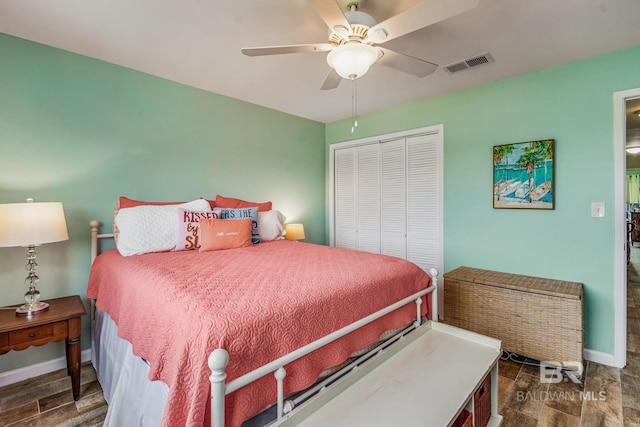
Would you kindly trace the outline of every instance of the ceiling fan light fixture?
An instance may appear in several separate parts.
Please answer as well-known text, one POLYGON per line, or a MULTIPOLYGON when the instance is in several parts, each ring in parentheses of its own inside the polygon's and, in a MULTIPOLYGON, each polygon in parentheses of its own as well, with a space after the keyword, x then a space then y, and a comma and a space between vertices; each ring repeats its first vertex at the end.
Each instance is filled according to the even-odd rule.
POLYGON ((336 25, 334 28, 334 32, 346 39, 348 37, 349 33, 349 29, 346 27, 342 25, 336 25))
POLYGON ((348 21, 352 25, 360 25, 365 26, 370 28, 377 24, 375 20, 371 15, 360 11, 355 10, 351 10, 344 13, 344 15, 348 21))
POLYGON ((378 60, 379 50, 370 45, 362 43, 348 43, 334 48, 327 56, 327 63, 342 77, 346 79, 355 79, 361 77, 366 74, 370 66, 378 60))
POLYGON ((633 145, 628 145, 626 148, 626 152, 630 154, 639 154, 640 152, 640 144, 637 144, 633 145))
POLYGON ((381 28, 375 30, 370 32, 368 35, 368 41, 375 43, 382 43, 388 36, 388 32, 385 30, 381 28))
POLYGON ((626 129, 626 152, 630 154, 640 154, 640 128, 633 128, 631 129, 626 129))

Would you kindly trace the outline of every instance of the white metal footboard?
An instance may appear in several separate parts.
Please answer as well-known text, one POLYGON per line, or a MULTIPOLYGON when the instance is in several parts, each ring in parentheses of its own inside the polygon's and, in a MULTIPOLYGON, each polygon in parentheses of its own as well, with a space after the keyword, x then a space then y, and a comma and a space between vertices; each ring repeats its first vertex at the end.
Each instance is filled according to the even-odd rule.
POLYGON ((431 286, 345 327, 300 348, 236 379, 225 384, 226 375, 225 370, 230 357, 225 349, 215 349, 208 358, 208 365, 212 372, 210 377, 211 385, 211 426, 216 427, 224 427, 224 402, 225 396, 270 373, 274 372, 277 385, 277 418, 281 419, 284 414, 284 406, 283 383, 287 373, 284 366, 349 333, 411 302, 415 302, 417 315, 413 325, 416 329, 420 324, 421 320, 420 311, 423 296, 432 292, 432 309, 431 316, 433 320, 437 322, 437 281, 438 271, 434 267, 428 271, 432 279, 431 286))

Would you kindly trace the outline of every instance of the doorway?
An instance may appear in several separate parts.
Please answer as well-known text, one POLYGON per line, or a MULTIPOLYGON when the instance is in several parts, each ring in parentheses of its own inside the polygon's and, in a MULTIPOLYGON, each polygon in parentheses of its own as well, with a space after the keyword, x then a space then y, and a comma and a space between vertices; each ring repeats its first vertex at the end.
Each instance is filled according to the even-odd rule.
POLYGON ((627 163, 626 148, 628 129, 636 125, 634 114, 635 110, 640 110, 640 106, 636 107, 640 102, 640 88, 614 93, 614 182, 615 186, 614 228, 615 232, 614 241, 615 246, 614 251, 614 345, 613 366, 623 368, 626 364, 627 330, 627 215, 626 173, 627 163))

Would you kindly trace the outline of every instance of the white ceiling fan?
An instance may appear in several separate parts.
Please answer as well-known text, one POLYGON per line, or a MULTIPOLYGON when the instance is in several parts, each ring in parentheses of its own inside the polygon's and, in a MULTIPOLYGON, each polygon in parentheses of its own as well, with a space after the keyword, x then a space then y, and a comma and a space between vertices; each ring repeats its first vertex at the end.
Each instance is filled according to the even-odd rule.
POLYGON ((378 46, 386 42, 454 16, 476 7, 480 0, 426 0, 382 22, 378 23, 368 14, 359 10, 363 0, 352 1, 346 4, 348 11, 344 12, 337 0, 310 0, 314 7, 329 29, 329 41, 325 43, 243 48, 242 53, 248 56, 255 56, 313 52, 328 52, 327 61, 332 68, 320 89, 324 90, 333 89, 338 86, 342 78, 354 80, 364 75, 372 64, 377 63, 420 77, 433 73, 438 66, 430 62, 378 46))

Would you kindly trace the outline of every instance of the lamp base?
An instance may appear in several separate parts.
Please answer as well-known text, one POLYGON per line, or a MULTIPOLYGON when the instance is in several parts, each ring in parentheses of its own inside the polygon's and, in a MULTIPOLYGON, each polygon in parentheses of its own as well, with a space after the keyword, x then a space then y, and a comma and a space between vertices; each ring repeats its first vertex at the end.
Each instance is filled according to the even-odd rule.
POLYGON ((45 302, 39 302, 39 301, 33 304, 24 304, 16 309, 16 316, 32 316, 45 311, 49 310, 49 304, 45 302))

